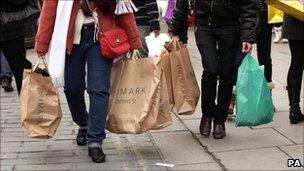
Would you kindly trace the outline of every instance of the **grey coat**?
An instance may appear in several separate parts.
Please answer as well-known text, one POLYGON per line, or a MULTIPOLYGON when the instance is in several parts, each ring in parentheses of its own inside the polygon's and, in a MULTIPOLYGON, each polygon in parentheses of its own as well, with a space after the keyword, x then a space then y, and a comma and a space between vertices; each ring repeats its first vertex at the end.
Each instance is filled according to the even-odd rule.
POLYGON ((284 14, 283 28, 282 33, 282 37, 286 39, 295 40, 304 40, 304 22, 303 22, 299 20, 298 19, 286 14, 284 14))

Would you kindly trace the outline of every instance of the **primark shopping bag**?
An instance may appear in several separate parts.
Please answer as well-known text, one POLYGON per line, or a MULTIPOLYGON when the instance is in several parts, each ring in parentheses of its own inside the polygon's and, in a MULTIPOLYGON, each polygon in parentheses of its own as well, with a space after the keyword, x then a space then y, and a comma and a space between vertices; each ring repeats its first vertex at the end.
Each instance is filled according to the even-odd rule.
POLYGON ((133 52, 127 55, 127 59, 114 63, 112 67, 111 80, 109 105, 106 129, 114 133, 121 133, 136 134, 145 132, 152 129, 162 128, 170 124, 160 120, 165 118, 164 113, 169 112, 169 99, 167 98, 166 102, 161 100, 162 87, 166 84, 162 84, 163 77, 163 73, 161 61, 161 58, 157 57, 145 58, 140 58, 139 52, 134 50, 133 52))
POLYGON ((187 47, 181 43, 177 37, 173 37, 170 43, 165 45, 170 52, 171 75, 172 79, 173 98, 176 109, 178 114, 183 115, 188 115, 194 113, 199 99, 200 93, 199 87, 196 78, 190 59, 187 47))
MULTIPOLYGON (((57 90, 53 85, 51 77, 47 77, 40 74, 34 72, 38 66, 38 62, 33 68, 28 70, 24 70, 22 88, 20 96, 21 104, 21 121, 22 127, 27 137, 31 138, 35 138, 46 139, 53 137, 60 123, 62 115, 60 104, 59 97, 57 90)), ((43 62, 46 68, 46 65, 44 61, 43 62)))
POLYGON ((255 126, 268 123, 273 121, 273 114, 274 112, 272 99, 270 91, 268 87, 267 82, 264 76, 263 68, 260 67, 252 56, 248 54, 243 61, 241 65, 238 70, 236 89, 236 126, 255 126))

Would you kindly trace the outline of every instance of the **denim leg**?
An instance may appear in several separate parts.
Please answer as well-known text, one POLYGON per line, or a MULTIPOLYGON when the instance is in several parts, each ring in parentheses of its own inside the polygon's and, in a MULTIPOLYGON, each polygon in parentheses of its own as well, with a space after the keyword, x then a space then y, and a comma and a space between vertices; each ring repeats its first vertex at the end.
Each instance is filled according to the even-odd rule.
POLYGON ((145 38, 147 36, 150 34, 150 27, 148 26, 140 26, 138 27, 141 35, 139 36, 141 36, 142 48, 140 50, 141 55, 144 57, 148 57, 148 54, 149 52, 145 38))
POLYGON ((73 50, 71 56, 67 56, 66 58, 65 71, 65 93, 69 108, 71 112, 73 120, 76 124, 84 128, 87 124, 86 113, 87 115, 86 108, 84 95, 85 87, 85 64, 86 60, 84 54, 84 49, 83 47, 78 45, 74 45, 73 50))
POLYGON ((201 105, 203 116, 210 118, 213 118, 216 107, 215 101, 216 97, 216 89, 219 73, 219 65, 218 54, 216 48, 217 45, 216 36, 212 28, 205 28, 205 26, 197 26, 195 32, 196 43, 201 55, 203 68, 204 68, 201 80, 201 88, 203 93, 201 93, 201 105))
POLYGON ((90 105, 88 119, 88 128, 87 141, 89 147, 94 147, 102 144, 102 141, 106 138, 105 127, 106 121, 108 108, 109 98, 110 77, 112 62, 113 60, 102 57, 100 53, 100 48, 98 43, 96 43, 88 49, 86 54, 87 56, 88 75, 87 80, 88 85, 87 89, 88 95, 89 93, 90 105))
POLYGON ((0 76, 1 78, 4 77, 12 78, 13 76, 13 74, 7 61, 6 60, 4 55, 1 49, 0 49, 1 65, 1 74, 0 76))

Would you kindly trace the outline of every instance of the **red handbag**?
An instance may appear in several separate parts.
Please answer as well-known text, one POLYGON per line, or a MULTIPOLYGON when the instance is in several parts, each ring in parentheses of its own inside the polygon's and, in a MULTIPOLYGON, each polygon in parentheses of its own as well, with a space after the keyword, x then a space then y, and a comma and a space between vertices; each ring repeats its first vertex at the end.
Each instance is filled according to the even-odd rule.
POLYGON ((121 28, 117 27, 118 28, 115 28, 100 34, 99 39, 100 47, 102 56, 106 58, 112 59, 116 57, 118 57, 126 53, 130 50, 131 46, 130 45, 128 36, 125 30, 121 28))

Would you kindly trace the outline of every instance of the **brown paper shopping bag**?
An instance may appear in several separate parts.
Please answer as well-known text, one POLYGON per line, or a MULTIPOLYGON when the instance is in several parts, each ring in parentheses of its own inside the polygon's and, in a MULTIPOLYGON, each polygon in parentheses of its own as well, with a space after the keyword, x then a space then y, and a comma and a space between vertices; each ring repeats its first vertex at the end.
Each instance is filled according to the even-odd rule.
POLYGON ((134 53, 128 55, 128 59, 113 64, 112 69, 111 78, 110 95, 108 115, 106 129, 114 133, 128 133, 133 134, 142 133, 156 127, 157 125, 159 109, 160 109, 162 71, 161 58, 137 58, 138 51, 134 51, 134 53))
MULTIPOLYGON (((163 71, 162 75, 161 84, 160 97, 160 99, 159 110, 157 118, 157 123, 155 127, 152 129, 160 129, 164 128, 168 126, 172 123, 172 116, 171 114, 172 104, 170 103, 168 91, 167 81, 165 73, 163 71)), ((163 58, 162 61, 163 63, 163 58)))
POLYGON ((190 59, 188 51, 186 46, 181 43, 177 37, 173 37, 171 42, 165 46, 170 50, 171 71, 172 77, 172 84, 174 101, 176 109, 178 114, 183 115, 188 115, 194 113, 199 99, 200 93, 199 87, 196 78, 190 59))
POLYGON ((162 59, 163 69, 165 76, 167 86, 168 96, 169 94, 169 99, 171 107, 172 108, 174 104, 173 93, 172 82, 171 65, 170 59, 170 55, 169 51, 165 48, 164 48, 161 53, 160 56, 162 59))
POLYGON ((24 70, 22 88, 20 96, 21 104, 21 123, 27 137, 32 138, 36 138, 47 139, 53 137, 60 123, 62 115, 58 93, 52 82, 51 77, 45 77, 40 74, 34 72, 38 66, 38 62, 33 69, 29 70, 24 70))

